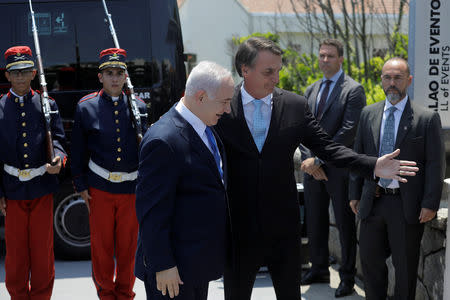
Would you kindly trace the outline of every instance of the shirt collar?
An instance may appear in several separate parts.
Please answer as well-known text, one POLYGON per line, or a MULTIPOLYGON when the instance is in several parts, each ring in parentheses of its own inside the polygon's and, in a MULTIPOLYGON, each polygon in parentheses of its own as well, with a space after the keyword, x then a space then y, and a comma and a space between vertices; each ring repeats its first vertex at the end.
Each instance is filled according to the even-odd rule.
POLYGON ((201 120, 193 113, 186 107, 182 100, 180 101, 179 101, 175 108, 180 114, 194 129, 200 137, 202 137, 205 131, 206 127, 202 120, 201 120))
POLYGON ((19 101, 24 101, 31 92, 33 90, 29 89, 31 90, 25 95, 24 96, 20 96, 15 93, 14 92, 12 89, 10 89, 10 93, 15 97, 19 98, 21 100, 19 101))
MULTIPOLYGON (((247 105, 248 104, 254 100, 255 98, 250 95, 245 89, 244 84, 242 84, 241 89, 241 95, 243 106, 247 105)), ((259 100, 263 101, 265 104, 270 106, 273 95, 272 93, 259 100)))
POLYGON ((326 80, 330 80, 333 82, 331 83, 336 83, 339 78, 343 72, 343 71, 341 68, 337 73, 333 75, 330 79, 323 77, 322 82, 325 82, 326 80))
POLYGON ((408 100, 408 96, 406 95, 402 100, 395 105, 393 105, 386 99, 385 101, 384 112, 390 108, 390 107, 394 106, 396 107, 398 111, 403 112, 403 111, 405 108, 406 104, 408 100))

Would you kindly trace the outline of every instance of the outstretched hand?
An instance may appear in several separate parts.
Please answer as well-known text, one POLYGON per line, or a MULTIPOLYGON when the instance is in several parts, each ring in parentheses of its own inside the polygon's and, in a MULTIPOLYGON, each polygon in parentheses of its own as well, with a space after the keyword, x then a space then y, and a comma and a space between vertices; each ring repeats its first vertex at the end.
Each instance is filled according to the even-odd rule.
POLYGON ((400 149, 396 149, 394 152, 390 153, 378 158, 376 163, 375 170, 375 176, 382 178, 393 179, 403 183, 407 183, 407 179, 406 179, 401 176, 415 176, 419 169, 414 161, 399 160, 393 159, 400 154, 400 149))

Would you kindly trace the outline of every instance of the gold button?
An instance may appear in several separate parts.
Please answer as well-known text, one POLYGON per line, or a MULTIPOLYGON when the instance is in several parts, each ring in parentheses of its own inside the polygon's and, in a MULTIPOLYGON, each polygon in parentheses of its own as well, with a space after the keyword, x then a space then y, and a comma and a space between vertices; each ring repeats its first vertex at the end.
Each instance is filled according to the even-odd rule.
POLYGON ((23 107, 24 105, 24 103, 20 103, 20 106, 23 107))
POLYGON ((27 135, 25 132, 21 135, 24 137, 28 136, 27 135))
POLYGON ((118 104, 117 100, 115 103, 114 101, 114 106, 117 106, 118 104))
POLYGON ((22 125, 22 127, 26 127, 26 122, 23 122, 22 125))
POLYGON ((117 161, 119 161, 120 163, 121 159, 120 156, 119 158, 118 156, 117 161))
POLYGON ((24 143, 24 147, 28 147, 28 144, 26 143, 24 143))
POLYGON ((118 148, 117 151, 120 152, 123 150, 120 148, 118 148))
POLYGON ((27 158, 29 156, 26 154, 24 154, 24 158, 27 158))
POLYGON ((120 130, 119 127, 118 129, 117 127, 116 132, 118 132, 119 134, 120 130))
POLYGON ((26 113, 24 112, 22 112, 21 115, 23 117, 25 117, 26 113))
POLYGON ((119 120, 117 118, 115 121, 116 124, 119 124, 119 120))
POLYGON ((117 110, 113 113, 116 115, 120 114, 119 113, 117 110))
POLYGON ((121 140, 120 136, 118 139, 117 137, 117 142, 120 142, 121 140))
POLYGON ((16 104, 19 100, 18 98, 15 98, 15 99, 16 104))
POLYGON ((25 164, 25 168, 28 168, 29 166, 29 164, 25 164))

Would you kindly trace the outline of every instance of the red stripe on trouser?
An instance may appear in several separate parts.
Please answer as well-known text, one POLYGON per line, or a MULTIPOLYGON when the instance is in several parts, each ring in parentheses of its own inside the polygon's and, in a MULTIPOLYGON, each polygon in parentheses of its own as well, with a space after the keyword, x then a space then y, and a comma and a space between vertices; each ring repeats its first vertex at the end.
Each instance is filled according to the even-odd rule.
POLYGON ((50 194, 45 196, 31 200, 7 200, 7 204, 5 222, 5 235, 6 249, 5 268, 6 274, 5 283, 12 300, 47 300, 51 297, 55 275, 54 266, 53 239, 53 196, 50 194))
POLYGON ((137 244, 138 224, 135 211, 135 194, 114 194, 91 188, 88 189, 91 197, 90 204, 91 255, 92 259, 93 279, 96 286, 99 298, 103 300, 112 300, 133 299, 135 295, 133 288, 135 280, 134 271, 134 267, 135 253, 137 244))

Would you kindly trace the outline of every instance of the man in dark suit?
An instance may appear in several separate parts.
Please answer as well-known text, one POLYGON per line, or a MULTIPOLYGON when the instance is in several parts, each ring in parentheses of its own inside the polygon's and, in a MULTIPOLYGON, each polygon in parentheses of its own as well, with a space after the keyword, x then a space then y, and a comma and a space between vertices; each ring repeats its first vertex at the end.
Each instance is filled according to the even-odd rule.
POLYGON ((359 214, 361 219, 360 232, 360 254, 364 277, 364 283, 367 299, 386 299, 388 282, 386 260, 390 254, 395 270, 395 299, 415 299, 415 295, 420 244, 424 228, 424 223, 433 219, 438 209, 442 190, 445 161, 440 119, 438 114, 413 103, 405 93, 412 80, 407 62, 400 58, 392 58, 384 64, 381 77, 383 89, 387 100, 366 107, 362 112, 354 147, 357 152, 375 156, 384 154, 398 147, 401 151, 400 158, 417 161, 419 172, 406 183, 381 179, 377 182, 361 178, 352 174, 350 182, 350 204, 354 212, 359 214))
POLYGON ((227 187, 229 198, 231 221, 232 248, 231 259, 227 263, 224 274, 225 298, 231 300, 250 299, 254 282, 260 266, 267 265, 270 273, 278 300, 287 300, 300 299, 300 222, 293 162, 293 153, 301 142, 325 161, 339 167, 347 167, 358 172, 363 176, 373 178, 374 171, 377 176, 401 178, 396 174, 413 175, 416 168, 409 166, 411 162, 403 162, 391 159, 399 153, 397 151, 380 159, 358 155, 349 149, 332 141, 330 137, 322 130, 309 109, 305 98, 296 94, 276 88, 279 78, 279 72, 282 66, 281 49, 271 41, 264 38, 254 37, 241 44, 236 54, 235 65, 240 76, 244 77, 244 82, 236 87, 231 104, 231 113, 223 117, 218 124, 217 128, 226 149, 228 165, 228 182, 227 187))
MULTIPOLYGON (((302 286, 321 282, 330 283, 328 266, 329 254, 328 248, 329 226, 329 219, 328 206, 331 198, 339 234, 342 257, 342 262, 339 272, 341 281, 335 293, 336 297, 346 296, 353 292, 356 257, 356 233, 355 218, 348 204, 348 169, 336 168, 329 164, 324 163, 307 148, 301 145, 302 161, 302 169, 305 173, 303 184, 304 190, 307 229, 312 267, 302 279, 302 286)), ((341 143, 347 147, 352 147, 360 114, 366 103, 365 93, 363 87, 349 76, 344 73, 341 67, 344 60, 342 43, 334 39, 327 39, 321 42, 319 49, 319 65, 324 77, 307 88, 305 95, 308 101, 308 106, 316 118, 323 130, 329 134, 335 142, 341 143)))
POLYGON ((148 130, 142 142, 139 157, 139 171, 136 195, 136 210, 139 223, 139 237, 136 258, 136 276, 145 282, 147 299, 167 299, 175 297, 181 300, 207 300, 208 282, 220 278, 223 273, 226 250, 227 222, 227 203, 225 187, 226 164, 223 146, 220 140, 211 128, 223 114, 229 112, 234 83, 230 72, 211 62, 201 62, 192 71, 187 81, 185 96, 148 130))

